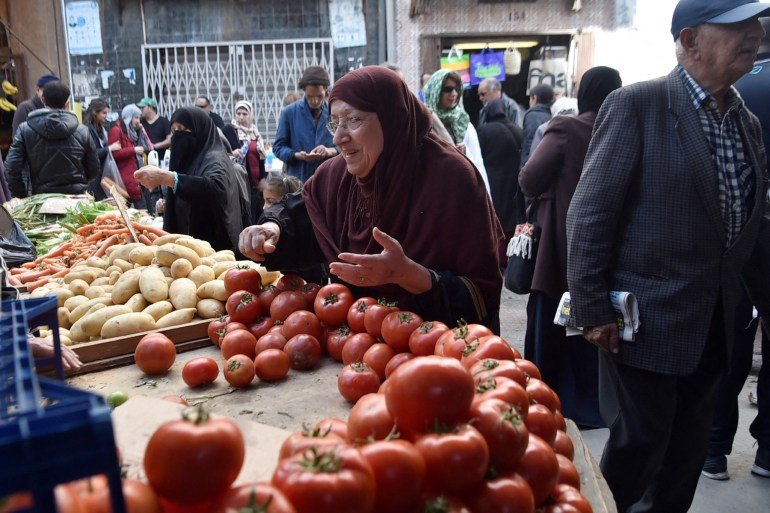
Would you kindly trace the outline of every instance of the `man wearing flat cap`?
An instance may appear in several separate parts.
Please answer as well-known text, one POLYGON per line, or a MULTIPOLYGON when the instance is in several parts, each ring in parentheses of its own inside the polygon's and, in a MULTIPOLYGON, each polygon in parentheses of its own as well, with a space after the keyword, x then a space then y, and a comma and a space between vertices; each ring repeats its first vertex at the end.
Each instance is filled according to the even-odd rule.
POLYGON ((326 93, 331 81, 326 70, 319 66, 311 66, 305 70, 298 86, 304 91, 304 98, 287 106, 281 114, 273 147, 273 151, 280 160, 286 163, 286 173, 297 177, 304 183, 315 171, 321 162, 338 154, 338 149, 332 144, 332 136, 325 126, 329 121, 329 107, 326 101, 326 93))
POLYGON ((620 512, 686 512, 690 506, 704 461, 715 400, 715 388, 732 352, 736 308, 744 286, 764 318, 770 316, 770 223, 765 219, 766 157, 759 120, 746 108, 732 85, 752 68, 764 32, 757 17, 770 15, 770 4, 750 0, 680 0, 671 19, 678 65, 668 76, 622 88, 610 94, 599 112, 581 178, 567 215, 568 279, 573 314, 588 340, 601 348, 599 388, 601 413, 611 432, 600 464, 620 512), (638 298, 641 326, 632 341, 619 340, 616 316, 609 299, 609 291, 630 291, 638 298))

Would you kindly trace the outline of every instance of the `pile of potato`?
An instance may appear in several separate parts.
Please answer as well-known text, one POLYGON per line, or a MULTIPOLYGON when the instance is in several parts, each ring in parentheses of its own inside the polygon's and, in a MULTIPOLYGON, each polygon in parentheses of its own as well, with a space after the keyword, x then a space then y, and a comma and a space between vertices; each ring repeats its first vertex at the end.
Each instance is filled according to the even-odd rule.
POLYGON ((92 257, 72 268, 70 273, 34 291, 30 297, 54 295, 58 298, 58 317, 62 344, 70 345, 101 339, 117 337, 185 324, 197 318, 212 319, 225 313, 225 303, 229 295, 225 289, 223 277, 226 272, 239 265, 247 265, 260 271, 265 284, 275 279, 275 274, 250 261, 236 261, 233 252, 228 250, 215 252, 208 242, 177 234, 170 234, 157 238, 150 247, 137 242, 107 248, 104 258, 92 257))

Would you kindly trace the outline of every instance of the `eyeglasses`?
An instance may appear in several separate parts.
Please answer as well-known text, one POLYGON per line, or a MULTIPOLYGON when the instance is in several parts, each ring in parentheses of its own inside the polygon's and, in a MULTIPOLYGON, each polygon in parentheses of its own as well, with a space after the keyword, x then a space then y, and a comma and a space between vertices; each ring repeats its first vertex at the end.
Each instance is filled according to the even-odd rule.
POLYGON ((331 121, 326 124, 327 130, 332 134, 330 135, 335 135, 338 128, 341 128, 348 131, 353 131, 360 127, 364 120, 365 119, 355 116, 351 117, 337 122, 331 121))
POLYGON ((445 86, 441 88, 441 93, 443 93, 460 92, 460 88, 456 86, 445 86))

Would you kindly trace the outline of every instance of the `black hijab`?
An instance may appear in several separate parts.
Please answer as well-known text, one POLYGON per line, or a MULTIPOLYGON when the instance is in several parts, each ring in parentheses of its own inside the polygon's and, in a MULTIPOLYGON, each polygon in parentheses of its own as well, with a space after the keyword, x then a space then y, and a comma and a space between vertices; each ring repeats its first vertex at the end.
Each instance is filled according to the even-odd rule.
POLYGON ((590 112, 597 112, 608 95, 613 91, 621 87, 622 83, 620 75, 616 69, 604 66, 598 66, 590 69, 585 72, 580 82, 578 94, 578 103, 579 113, 590 112))
POLYGON ((172 114, 171 123, 179 123, 190 129, 195 139, 194 154, 186 157, 185 161, 190 163, 182 171, 186 174, 195 176, 200 174, 203 158, 209 153, 219 151, 225 153, 225 149, 219 136, 218 130, 208 114, 198 107, 181 107, 172 114))
POLYGON ((496 121, 502 118, 506 118, 505 104, 502 98, 497 98, 499 99, 492 100, 487 103, 487 115, 486 119, 489 121, 496 121))

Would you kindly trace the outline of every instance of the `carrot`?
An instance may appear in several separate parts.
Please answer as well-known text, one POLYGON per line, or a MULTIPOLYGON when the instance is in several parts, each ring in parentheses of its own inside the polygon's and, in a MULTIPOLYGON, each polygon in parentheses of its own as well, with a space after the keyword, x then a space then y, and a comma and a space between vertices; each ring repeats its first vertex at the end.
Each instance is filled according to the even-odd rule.
POLYGON ((152 241, 156 240, 159 236, 153 233, 147 233, 147 236, 150 241, 152 241))
POLYGON ((152 241, 148 238, 148 236, 143 234, 139 234, 138 237, 138 241, 146 245, 152 245, 152 241))
POLYGON ((110 212, 108 213, 102 214, 96 217, 95 219, 95 223, 104 222, 102 221, 111 220, 115 220, 119 214, 115 212, 110 212))
POLYGON ((158 228, 151 226, 145 225, 132 221, 132 224, 136 230, 137 229, 141 231, 145 231, 145 230, 149 233, 153 233, 159 236, 168 235, 168 232, 158 228))
POLYGON ((90 233, 93 232, 94 228, 95 228, 93 224, 88 224, 90 225, 85 225, 77 229, 76 232, 78 235, 82 235, 85 236, 90 233))
POLYGON ((16 277, 22 282, 35 281, 40 279, 43 277, 54 273, 56 271, 51 267, 45 269, 37 271, 30 272, 19 275, 16 277))
POLYGON ((95 231, 90 235, 86 237, 85 241, 88 242, 92 242, 97 241, 105 237, 105 231, 104 231, 100 229, 95 231))
POLYGON ((47 276, 39 280, 31 282, 27 282, 26 285, 28 292, 31 292, 40 287, 46 284, 50 281, 50 277, 47 276))
POLYGON ((25 272, 25 268, 14 268, 10 270, 10 274, 13 275, 21 274, 25 272))
POLYGON ((118 243, 119 238, 119 234, 114 234, 104 241, 94 254, 94 256, 100 257, 105 254, 107 248, 118 243))
POLYGON ((8 277, 8 281, 10 285, 15 286, 21 286, 22 284, 17 277, 13 275, 9 275, 8 277))

